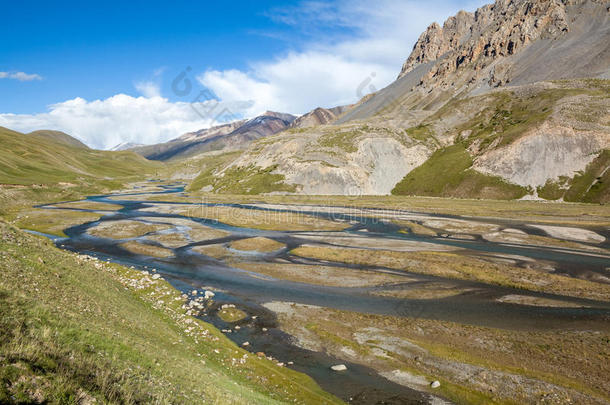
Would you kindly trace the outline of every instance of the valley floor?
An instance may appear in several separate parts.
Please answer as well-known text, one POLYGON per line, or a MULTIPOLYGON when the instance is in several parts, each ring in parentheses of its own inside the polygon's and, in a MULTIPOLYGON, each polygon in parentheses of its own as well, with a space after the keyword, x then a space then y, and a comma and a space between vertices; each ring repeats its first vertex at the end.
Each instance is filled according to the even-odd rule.
POLYGON ((10 211, 6 218, 18 227, 61 237, 56 243, 81 255, 58 251, 51 244, 3 224, 2 296, 6 303, 9 338, 0 351, 5 396, 65 395, 136 399, 145 392, 163 401, 224 401, 224 395, 245 402, 291 401, 313 403, 336 401, 306 377, 289 369, 309 374, 324 389, 346 401, 360 403, 395 400, 441 403, 609 403, 608 375, 610 360, 610 211, 606 206, 522 201, 511 202, 402 197, 225 196, 184 193, 180 184, 141 182, 124 191, 80 201, 10 211), (95 371, 82 378, 76 364, 90 364, 97 356, 121 371, 122 381, 112 381, 95 371), (76 353, 76 361, 68 361, 55 352, 76 353), (345 363, 348 370, 336 373, 328 366, 345 363), (53 360, 40 368, 31 362, 49 357, 53 360), (197 381, 209 381, 211 374, 217 383, 197 386, 197 381), (36 338, 45 343, 35 350, 30 345, 36 338), (124 381, 140 381, 128 392, 124 381), (27 277, 31 290, 20 289, 27 277), (214 291, 215 297, 202 296, 204 291, 214 291), (109 343, 118 335, 122 344, 109 343), (438 381, 441 387, 431 388, 431 381, 438 381), (92 256, 127 266, 106 263, 92 256), (34 305, 32 295, 41 293, 34 305))

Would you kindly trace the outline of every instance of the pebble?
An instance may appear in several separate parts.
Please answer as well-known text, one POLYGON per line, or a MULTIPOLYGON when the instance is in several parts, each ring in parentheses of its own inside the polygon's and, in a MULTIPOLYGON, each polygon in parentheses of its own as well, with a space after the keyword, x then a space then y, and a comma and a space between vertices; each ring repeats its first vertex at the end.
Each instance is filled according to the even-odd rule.
POLYGON ((339 365, 334 365, 329 368, 334 371, 343 371, 347 370, 347 367, 343 364, 337 364, 339 365))
POLYGON ((264 327, 261 329, 263 332, 266 332, 268 329, 264 327))
POLYGON ((430 385, 431 387, 432 388, 436 388, 440 387, 441 384, 440 383, 438 380, 433 381, 430 385))
POLYGON ((207 299, 210 299, 214 297, 215 295, 215 293, 211 291, 206 290, 204 293, 204 297, 207 299))
POLYGON ((247 341, 241 344, 243 345, 241 346, 246 347, 250 345, 251 344, 247 341))

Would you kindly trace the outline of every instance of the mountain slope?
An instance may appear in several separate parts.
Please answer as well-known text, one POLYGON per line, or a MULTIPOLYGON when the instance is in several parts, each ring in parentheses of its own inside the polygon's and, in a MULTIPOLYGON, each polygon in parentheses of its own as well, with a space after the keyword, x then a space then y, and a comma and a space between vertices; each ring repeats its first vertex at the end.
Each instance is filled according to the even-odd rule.
POLYGON ((328 109, 319 107, 295 119, 291 126, 293 128, 299 128, 316 127, 316 126, 328 124, 336 120, 345 112, 353 106, 340 106, 328 109))
POLYGON ((4 145, 0 153, 0 184, 32 184, 88 181, 96 179, 103 179, 132 176, 154 171, 160 165, 149 161, 132 152, 111 152, 94 150, 67 142, 65 136, 61 135, 50 137, 45 133, 24 134, 0 127, 0 144, 4 145))
POLYGON ((87 148, 89 147, 79 140, 65 133, 60 131, 48 130, 37 130, 39 131, 34 131, 28 134, 29 135, 44 137, 48 139, 60 143, 64 143, 66 145, 89 149, 87 148))
POLYGON ((254 143, 232 163, 217 170, 218 177, 239 168, 255 173, 263 171, 284 179, 284 190, 291 186, 298 192, 310 194, 416 194, 463 197, 512 199, 527 196, 578 201, 605 202, 610 200, 605 157, 610 145, 610 81, 606 79, 610 71, 610 9, 607 2, 590 0, 559 1, 499 0, 472 13, 461 12, 443 25, 432 24, 420 37, 395 83, 367 97, 329 126, 292 130, 254 143), (593 78, 579 80, 579 76, 593 78))
POLYGON ((0 273, 0 381, 0 403, 46 403, 61 404, 126 403, 134 404, 155 403, 189 404, 202 403, 276 404, 295 403, 342 403, 338 399, 323 391, 307 376, 251 354, 237 346, 214 327, 186 314, 184 298, 164 280, 157 276, 58 249, 48 240, 27 234, 0 220, 0 273))
POLYGON ((132 148, 133 151, 149 159, 165 161, 171 159, 175 160, 190 157, 200 153, 218 150, 231 151, 245 148, 250 142, 276 133, 288 128, 295 118, 293 115, 271 112, 267 112, 262 115, 249 120, 242 120, 186 134, 180 137, 165 143, 154 145, 132 148))

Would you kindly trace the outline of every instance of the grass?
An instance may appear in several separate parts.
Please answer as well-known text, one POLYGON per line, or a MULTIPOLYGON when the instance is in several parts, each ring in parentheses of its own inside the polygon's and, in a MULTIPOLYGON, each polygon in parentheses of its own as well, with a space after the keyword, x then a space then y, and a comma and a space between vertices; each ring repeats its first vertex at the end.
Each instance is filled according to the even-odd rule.
POLYGON ((214 192, 221 193, 252 195, 275 192, 296 192, 296 186, 284 183, 285 175, 273 173, 278 165, 271 166, 264 168, 256 167, 251 165, 247 167, 232 167, 227 169, 220 175, 215 177, 212 183, 212 189, 214 192))
POLYGON ((302 257, 361 265, 386 267, 421 274, 427 274, 454 279, 474 281, 489 284, 533 291, 551 293, 574 297, 608 301, 610 294, 610 286, 604 284, 553 274, 539 273, 531 270, 502 264, 492 263, 461 255, 442 252, 401 252, 385 250, 367 250, 367 249, 301 246, 290 252, 302 257))
POLYGON ((0 402, 16 402, 71 403, 94 399, 102 403, 266 403, 339 403, 337 399, 324 392, 308 377, 249 354, 232 343, 213 327, 186 315, 180 294, 161 279, 155 280, 143 273, 119 266, 86 259, 57 249, 47 240, 28 235, 0 221, 0 314, 0 402))
POLYGON ((345 223, 328 220, 305 214, 266 210, 246 209, 227 206, 214 206, 210 207, 206 207, 201 210, 189 210, 188 214, 194 217, 198 216, 216 220, 222 223, 239 227, 244 227, 255 228, 263 230, 285 230, 296 231, 319 230, 343 230, 349 226, 345 223))
POLYGON ((255 237, 253 238, 249 238, 237 240, 230 243, 231 248, 238 250, 245 251, 272 252, 285 247, 285 244, 278 242, 274 240, 263 237, 255 237))
POLYGON ((101 215, 96 213, 62 210, 30 209, 32 210, 24 210, 18 213, 14 218, 13 223, 20 228, 62 237, 66 237, 64 230, 72 226, 79 225, 84 223, 98 220, 101 215))
POLYGON ((170 225, 158 224, 147 224, 139 221, 129 220, 118 220, 116 221, 109 221, 103 222, 87 231, 92 235, 104 238, 123 239, 139 237, 150 233, 170 228, 170 225))
POLYGON ((566 201, 578 201, 598 203, 610 203, 610 170, 607 169, 610 167, 610 150, 606 149, 600 153, 600 155, 588 165, 585 171, 576 175, 573 179, 570 187, 566 192, 564 197, 566 201))
MULTIPOLYGON (((204 193, 194 193, 189 196, 151 196, 142 198, 149 201, 165 201, 199 203, 203 200, 209 203, 261 203, 299 205, 305 204, 334 206, 346 208, 369 208, 405 210, 415 212, 462 216, 518 219, 522 221, 543 224, 548 223, 579 226, 610 227, 610 210, 605 206, 597 204, 575 203, 550 203, 545 201, 495 200, 487 200, 448 198, 417 196, 338 196, 294 195, 268 195, 262 196, 240 195, 212 195, 204 193)), ((208 210, 199 208, 192 210, 194 216, 206 217, 204 213, 208 210)))
POLYGON ((525 188, 505 182, 499 177, 486 175, 471 169, 473 161, 469 153, 462 144, 457 144, 438 150, 423 164, 410 172, 392 190, 393 195, 417 195, 451 197, 471 197, 499 199, 513 199, 520 198, 528 192, 525 188))
POLYGON ((137 242, 133 241, 129 241, 121 244, 120 246, 124 249, 136 254, 141 255, 160 258, 165 258, 173 256, 173 252, 171 250, 160 247, 137 242))
POLYGON ((199 174, 188 186, 188 190, 192 191, 196 191, 208 186, 213 186, 216 179, 216 172, 238 157, 241 152, 230 152, 224 154, 208 156, 204 158, 200 159, 192 163, 201 167, 199 174))
POLYGON ((358 149, 356 140, 363 132, 356 130, 352 130, 348 131, 342 131, 332 132, 322 135, 318 140, 318 144, 323 147, 328 148, 338 148, 345 152, 350 153, 355 153, 358 149))
POLYGON ((17 184, 21 185, 67 183, 79 183, 103 179, 135 176, 145 172, 152 173, 159 168, 161 164, 151 162, 132 152, 115 152, 99 151, 75 146, 41 135, 34 134, 26 135, 0 127, 0 142, 3 146, 0 152, 0 184, 17 184))
POLYGON ((225 308, 218 311, 218 315, 224 322, 231 323, 237 322, 247 317, 247 314, 243 311, 237 308, 225 308))

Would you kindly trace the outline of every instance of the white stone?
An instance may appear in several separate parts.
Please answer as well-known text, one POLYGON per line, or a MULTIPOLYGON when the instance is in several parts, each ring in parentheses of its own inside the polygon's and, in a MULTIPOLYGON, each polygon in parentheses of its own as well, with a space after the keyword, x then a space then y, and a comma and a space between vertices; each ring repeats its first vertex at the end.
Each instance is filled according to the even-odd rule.
POLYGON ((433 381, 430 385, 431 387, 432 388, 436 388, 440 387, 441 384, 440 383, 438 380, 433 381))
POLYGON ((343 364, 337 364, 339 365, 335 365, 331 366, 331 370, 336 371, 343 371, 347 370, 347 367, 343 364))

